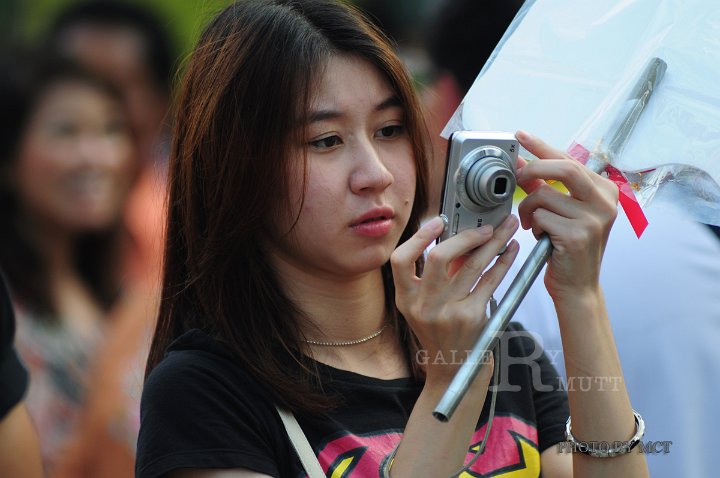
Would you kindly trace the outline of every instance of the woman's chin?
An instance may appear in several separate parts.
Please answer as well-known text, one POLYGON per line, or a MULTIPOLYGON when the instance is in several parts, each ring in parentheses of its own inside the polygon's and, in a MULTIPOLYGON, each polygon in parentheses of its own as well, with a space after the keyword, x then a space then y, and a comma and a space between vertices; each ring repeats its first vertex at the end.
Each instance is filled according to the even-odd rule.
POLYGON ((367 273, 380 268, 388 262, 390 258, 390 254, 392 251, 379 251, 365 254, 361 254, 347 266, 347 269, 354 271, 359 274, 367 273))

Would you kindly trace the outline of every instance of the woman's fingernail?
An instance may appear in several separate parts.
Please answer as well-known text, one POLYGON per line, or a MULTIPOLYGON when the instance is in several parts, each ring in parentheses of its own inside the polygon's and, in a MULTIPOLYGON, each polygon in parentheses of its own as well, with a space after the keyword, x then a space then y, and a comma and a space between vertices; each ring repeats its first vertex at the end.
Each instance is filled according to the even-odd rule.
POLYGON ((425 229, 432 233, 438 232, 438 234, 445 228, 445 223, 442 217, 436 216, 429 221, 423 225, 422 229, 425 229))
POLYGON ((524 141, 530 140, 534 137, 531 134, 523 130, 518 130, 516 134, 516 138, 519 140, 524 141))

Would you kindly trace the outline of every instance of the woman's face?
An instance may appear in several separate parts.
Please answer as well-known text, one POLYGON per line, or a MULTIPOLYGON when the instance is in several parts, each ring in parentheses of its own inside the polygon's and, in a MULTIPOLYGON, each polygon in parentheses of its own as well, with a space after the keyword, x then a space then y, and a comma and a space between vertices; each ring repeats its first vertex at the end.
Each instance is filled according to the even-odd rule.
POLYGON ((376 269, 385 263, 396 246, 409 218, 415 193, 416 173, 411 143, 404 127, 404 111, 389 83, 379 70, 366 61, 356 57, 336 55, 330 59, 317 85, 308 115, 309 121, 304 143, 298 146, 289 203, 298 207, 291 216, 298 219, 293 228, 292 219, 281 225, 280 230, 288 233, 279 238, 273 254, 286 263, 306 271, 332 275, 352 275, 376 269), (307 175, 304 193, 302 189, 302 152, 307 152, 307 175))
POLYGON ((117 221, 132 182, 134 165, 134 152, 121 105, 113 98, 95 86, 79 81, 67 80, 50 87, 40 98, 26 128, 20 146, 16 172, 20 199, 25 210, 42 223, 73 232, 81 232, 105 228, 117 221))

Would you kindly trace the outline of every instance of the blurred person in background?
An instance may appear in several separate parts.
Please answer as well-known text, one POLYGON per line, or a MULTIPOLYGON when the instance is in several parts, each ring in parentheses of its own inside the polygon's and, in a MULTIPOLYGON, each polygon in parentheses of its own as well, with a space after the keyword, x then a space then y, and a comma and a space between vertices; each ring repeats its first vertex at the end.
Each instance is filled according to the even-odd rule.
POLYGON ((176 59, 167 33, 158 19, 141 6, 115 1, 90 1, 73 4, 59 14, 47 32, 46 43, 117 85, 128 111, 130 127, 138 145, 141 169, 139 181, 133 191, 125 218, 137 247, 128 269, 129 276, 135 281, 154 282, 158 280, 161 252, 164 196, 169 128, 167 121, 171 92, 171 79, 176 59))
MULTIPOLYGON (((720 306, 720 242, 709 227, 690 220, 682 210, 650 209, 646 212, 650 225, 639 240, 621 208, 605 250, 600 278, 631 400, 650 424, 644 441, 662 442, 671 441, 668 452, 648 453, 649 474, 655 478, 700 477, 712 476, 716 466, 714 457, 703 450, 703 444, 714 442, 715 429, 709 424, 720 423, 720 411, 715 404, 720 400, 719 389, 706 381, 720 375, 720 306)), ((443 181, 447 142, 439 134, 460 103, 522 4, 522 0, 496 0, 480 2, 472 0, 448 0, 443 3, 428 28, 428 50, 437 70, 436 80, 424 93, 435 154, 434 176, 431 180, 437 204, 443 181)), ((553 304, 541 281, 536 281, 513 318, 540 335, 539 340, 563 377, 565 371, 560 334, 553 304)), ((520 242, 520 254, 497 291, 500 299, 537 241, 532 234, 521 229, 514 237, 520 242)))
POLYGON ((21 363, 14 348, 15 319, 12 305, 2 272, 0 272, 0 469, 4 478, 41 478, 43 474, 42 462, 39 449, 38 437, 23 401, 28 385, 28 372, 21 363))
POLYGON ((166 162, 168 129, 165 123, 171 88, 171 79, 175 58, 169 37, 160 20, 143 7, 125 2, 113 1, 86 1, 72 4, 60 13, 51 24, 46 39, 47 43, 112 80, 119 87, 128 109, 131 127, 138 141, 141 157, 146 161, 166 162))
POLYGON ((17 350, 31 373, 26 405, 38 430, 45 469, 50 476, 75 429, 84 403, 89 369, 102 342, 108 315, 121 297, 122 258, 126 237, 122 223, 122 212, 137 171, 136 158, 125 112, 119 93, 112 85, 75 63, 44 52, 14 51, 2 55, 0 73, 0 217, 0 264, 7 275, 17 315, 17 350))
POLYGON ((126 264, 127 291, 122 302, 113 313, 113 327, 108 333, 107 342, 95 365, 88 395, 88 405, 82 417, 80 429, 59 470, 58 477, 130 477, 134 475, 135 450, 139 424, 139 402, 150 337, 158 307, 164 212, 165 185, 168 132, 168 109, 170 102, 172 69, 176 60, 168 35, 159 19, 141 6, 111 1, 91 2, 73 4, 59 14, 49 29, 46 41, 65 54, 82 63, 97 73, 113 80, 118 85, 129 113, 130 126, 140 145, 141 168, 139 180, 132 192, 124 214, 124 219, 135 246, 126 264))

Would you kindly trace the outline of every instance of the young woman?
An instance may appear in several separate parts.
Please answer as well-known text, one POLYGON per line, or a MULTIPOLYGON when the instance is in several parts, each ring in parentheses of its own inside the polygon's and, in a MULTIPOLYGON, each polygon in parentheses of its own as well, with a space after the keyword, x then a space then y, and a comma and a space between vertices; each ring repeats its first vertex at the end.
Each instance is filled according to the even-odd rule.
POLYGON ((119 298, 121 278, 121 257, 125 235, 120 223, 123 205, 135 176, 136 165, 133 144, 120 97, 112 86, 75 64, 63 59, 34 52, 8 52, 0 58, 0 108, 2 112, 0 148, 0 264, 6 273, 17 313, 16 346, 31 375, 26 404, 39 433, 46 474, 51 475, 77 425, 78 416, 83 406, 90 364, 102 338, 106 315, 119 298))
MULTIPOLYGON (((142 404, 137 469, 138 477, 305 477, 276 407, 293 412, 325 476, 370 476, 445 477, 457 472, 480 443, 488 422, 488 386, 493 367, 484 367, 448 424, 437 421, 431 413, 457 369, 463 351, 471 348, 483 323, 488 300, 518 251, 511 238, 519 221, 510 216, 501 227, 467 230, 423 253, 443 230, 439 217, 417 229, 426 205, 426 135, 410 79, 382 34, 353 9, 342 4, 316 0, 250 1, 229 6, 206 29, 189 63, 180 98, 170 166, 171 188, 162 306, 150 356, 142 404), (489 266, 507 243, 505 254, 489 266)), ((547 231, 556 246, 544 282, 555 301, 563 333, 569 374, 592 378, 616 377, 614 388, 597 379, 590 387, 568 392, 573 434, 589 441, 629 440, 636 429, 597 281, 603 247, 616 212, 617 193, 613 185, 529 135, 518 132, 518 140, 543 161, 519 165, 518 181, 530 193, 520 209, 520 221, 538 233, 547 231), (543 179, 562 180, 572 193, 567 197, 544 185, 543 179)), ((517 337, 506 342, 507 355, 526 364, 503 371, 509 382, 498 393, 494 423, 483 455, 470 469, 471 476, 516 472, 519 476, 579 476, 647 476, 643 455, 634 452, 607 459, 558 452, 569 408, 552 366, 516 326, 517 337)))

